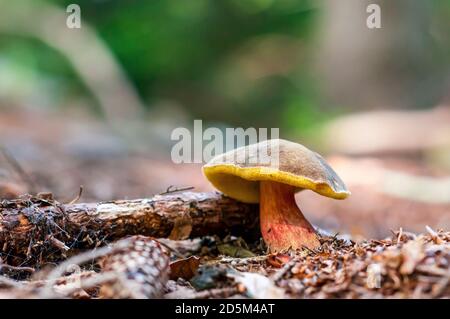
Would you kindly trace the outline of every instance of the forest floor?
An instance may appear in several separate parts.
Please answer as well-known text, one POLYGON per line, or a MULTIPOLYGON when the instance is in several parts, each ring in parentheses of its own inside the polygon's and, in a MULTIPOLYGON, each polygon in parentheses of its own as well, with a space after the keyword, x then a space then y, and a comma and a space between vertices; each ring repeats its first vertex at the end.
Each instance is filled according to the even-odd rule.
MULTIPOLYGON (((419 202, 397 198, 365 185, 356 184, 351 188, 354 198, 352 202, 324 201, 315 195, 300 194, 300 206, 315 225, 328 231, 321 233, 321 247, 313 251, 308 249, 277 254, 268 254, 261 240, 254 241, 231 234, 222 238, 214 235, 180 240, 157 238, 162 254, 170 260, 157 271, 170 277, 162 285, 153 287, 150 296, 169 298, 411 298, 450 298, 450 205, 419 202)), ((211 187, 202 176, 200 165, 194 164, 181 166, 171 163, 163 153, 129 151, 125 142, 112 136, 104 125, 75 115, 64 119, 40 114, 33 115, 14 113, 0 117, 0 143, 6 151, 0 154, 0 196, 3 200, 19 198, 24 193, 52 192, 58 201, 100 202, 118 199, 147 198, 166 191, 169 186, 181 187, 194 187, 194 191, 212 191, 211 187), (82 184, 84 188, 79 199, 77 194, 82 184)), ((10 266, 2 262, 5 256, 0 255, 0 298, 27 298, 44 297, 95 298, 104 297, 105 282, 111 284, 112 279, 105 276, 101 258, 94 253, 87 262, 74 259, 72 264, 80 266, 69 271, 63 271, 58 278, 48 279, 52 269, 38 269, 10 266)), ((382 166, 410 173, 437 176, 449 173, 430 170, 420 161, 400 159, 385 159, 382 166)), ((338 158, 335 162, 336 167, 343 160, 338 158)), ((358 158, 358 164, 367 165, 358 158)))
POLYGON ((0 298, 155 298, 193 298, 197 299, 214 298, 450 298, 450 233, 427 228, 426 233, 418 235, 401 231, 394 232, 391 237, 381 240, 369 240, 356 243, 338 236, 321 236, 321 246, 315 250, 305 250, 274 254, 267 254, 262 243, 247 244, 241 237, 228 236, 222 239, 214 236, 177 241, 166 239, 154 240, 160 245, 162 253, 170 258, 170 264, 155 261, 162 257, 154 253, 140 261, 142 255, 134 256, 142 251, 128 251, 123 255, 116 256, 108 250, 118 265, 108 268, 102 266, 102 260, 97 253, 102 248, 91 251, 92 256, 80 262, 78 254, 62 264, 71 266, 54 278, 54 270, 46 268, 35 273, 31 267, 10 267, 0 264, 0 268, 3 274, 0 278, 0 298), (14 279, 25 272, 32 273, 27 279, 19 280, 14 279), (154 281, 140 282, 140 274, 146 275, 154 281), (127 274, 126 278, 118 279, 123 271, 127 274), (139 296, 135 291, 148 291, 139 296))

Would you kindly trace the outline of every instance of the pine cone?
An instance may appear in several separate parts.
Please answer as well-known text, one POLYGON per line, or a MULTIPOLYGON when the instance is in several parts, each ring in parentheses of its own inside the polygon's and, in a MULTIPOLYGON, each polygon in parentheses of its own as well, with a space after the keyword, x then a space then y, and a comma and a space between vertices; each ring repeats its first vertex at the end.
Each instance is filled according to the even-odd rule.
POLYGON ((164 251, 160 244, 156 241, 144 236, 133 236, 119 241, 114 245, 121 245, 125 244, 125 248, 120 249, 103 258, 100 262, 102 273, 106 273, 113 272, 117 274, 117 278, 112 282, 102 285, 99 295, 102 298, 157 298, 162 296, 164 288, 168 280, 169 270, 169 257, 164 251))

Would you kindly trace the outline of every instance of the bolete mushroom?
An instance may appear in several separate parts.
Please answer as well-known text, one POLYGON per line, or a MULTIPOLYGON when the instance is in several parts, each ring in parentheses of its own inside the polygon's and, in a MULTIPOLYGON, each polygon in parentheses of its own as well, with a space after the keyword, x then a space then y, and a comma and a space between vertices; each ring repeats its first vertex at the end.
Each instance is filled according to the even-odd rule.
POLYGON ((339 177, 320 155, 299 144, 280 139, 276 139, 245 146, 217 156, 203 166, 203 171, 207 179, 219 190, 227 196, 246 203, 260 203, 260 221, 262 237, 272 252, 284 251, 290 248, 295 249, 306 247, 312 249, 318 247, 320 243, 316 231, 304 216, 296 204, 295 197, 296 192, 305 189, 309 189, 324 196, 336 199, 344 199, 350 194, 343 182, 339 177), (271 155, 274 148, 278 153, 277 161, 267 161, 267 157, 261 157, 261 153, 271 155), (260 158, 266 158, 262 162, 260 158))

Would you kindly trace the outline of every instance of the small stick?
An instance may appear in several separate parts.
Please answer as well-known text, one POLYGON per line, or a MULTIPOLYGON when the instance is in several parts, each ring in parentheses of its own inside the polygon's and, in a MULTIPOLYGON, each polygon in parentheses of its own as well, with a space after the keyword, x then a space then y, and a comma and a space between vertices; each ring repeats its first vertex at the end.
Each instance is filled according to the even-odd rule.
POLYGON ((177 192, 192 190, 195 188, 192 186, 190 186, 182 188, 177 188, 171 189, 175 186, 171 185, 166 189, 166 191, 165 192, 158 194, 160 195, 164 195, 171 194, 177 192))
POLYGON ((310 253, 314 255, 315 255, 318 253, 304 245, 302 245, 302 248, 306 250, 310 253))
POLYGON ((397 239, 397 243, 400 243, 403 233, 403 229, 404 228, 400 227, 397 239))
POLYGON ((70 247, 69 247, 63 242, 54 237, 55 236, 50 235, 46 237, 54 247, 57 248, 62 251, 66 251, 70 250, 70 247))
POLYGON ((83 187, 84 186, 80 185, 78 194, 74 199, 70 201, 67 205, 72 205, 76 203, 81 198, 83 191, 83 187))
POLYGON ((443 242, 441 238, 439 238, 439 236, 430 226, 426 225, 425 227, 427 231, 430 235, 435 243, 438 244, 442 244, 443 242))
POLYGON ((14 271, 20 272, 21 271, 29 272, 30 273, 34 273, 35 271, 35 269, 30 267, 23 267, 13 266, 6 264, 0 264, 0 271, 2 271, 2 269, 8 269, 14 271))

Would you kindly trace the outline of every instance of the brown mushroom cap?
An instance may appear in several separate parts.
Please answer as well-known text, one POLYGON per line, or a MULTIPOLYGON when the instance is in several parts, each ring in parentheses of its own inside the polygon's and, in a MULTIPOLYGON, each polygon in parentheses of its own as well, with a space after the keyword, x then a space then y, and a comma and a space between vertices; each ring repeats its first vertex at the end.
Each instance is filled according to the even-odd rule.
POLYGON ((259 203, 259 181, 272 181, 295 186, 298 190, 309 189, 324 196, 337 199, 344 199, 350 194, 342 180, 320 155, 299 144, 281 139, 270 140, 238 148, 215 157, 202 168, 206 177, 218 190, 228 196, 243 202, 254 203, 259 203), (260 154, 270 154, 270 145, 277 145, 279 152, 278 166, 269 161, 259 162, 260 154))

